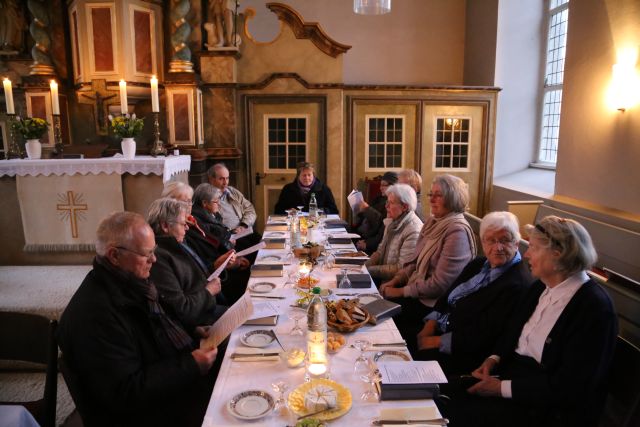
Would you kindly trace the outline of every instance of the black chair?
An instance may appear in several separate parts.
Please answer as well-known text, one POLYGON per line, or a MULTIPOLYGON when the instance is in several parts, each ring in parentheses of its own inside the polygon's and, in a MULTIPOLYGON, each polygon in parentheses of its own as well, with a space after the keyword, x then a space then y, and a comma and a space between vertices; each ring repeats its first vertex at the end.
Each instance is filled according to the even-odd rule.
POLYGON ((599 424, 600 427, 634 427, 640 425, 640 349, 620 336, 616 339, 616 347, 609 376, 609 387, 602 418, 599 424))
POLYGON ((76 407, 76 409, 84 425, 101 425, 96 420, 92 420, 93 411, 89 407, 90 404, 86 395, 82 390, 78 376, 69 366, 66 362, 64 354, 62 354, 58 361, 60 371, 62 374, 68 389, 76 407))
POLYGON ((57 381, 57 347, 55 337, 57 321, 41 316, 32 314, 9 312, 0 312, 0 360, 14 362, 28 362, 35 365, 24 366, 19 365, 3 368, 4 372, 24 373, 29 372, 45 372, 44 387, 44 394, 42 399, 25 402, 0 402, 0 404, 20 404, 27 408, 42 427, 54 427, 56 415, 57 381))

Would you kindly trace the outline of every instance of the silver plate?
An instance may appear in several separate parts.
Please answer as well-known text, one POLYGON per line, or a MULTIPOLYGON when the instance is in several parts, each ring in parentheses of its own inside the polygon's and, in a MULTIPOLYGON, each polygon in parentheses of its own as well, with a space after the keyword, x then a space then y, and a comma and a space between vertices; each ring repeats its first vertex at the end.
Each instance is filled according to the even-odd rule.
POLYGON ((255 282, 257 283, 250 284, 248 287, 251 292, 258 293, 268 293, 272 291, 272 290, 276 288, 276 284, 269 282, 255 282))
POLYGON ((241 342, 246 346, 260 348, 265 347, 271 344, 275 339, 274 334, 269 330, 256 330, 245 333, 241 338, 241 342))
POLYGON ((227 407, 230 413, 237 418, 245 420, 253 420, 261 418, 269 414, 274 409, 274 399, 269 393, 259 390, 250 390, 239 393, 228 402, 227 407))
POLYGON ((393 350, 385 350, 376 353, 373 357, 374 362, 379 362, 385 361, 383 362, 404 361, 410 361, 410 358, 405 352, 393 350))

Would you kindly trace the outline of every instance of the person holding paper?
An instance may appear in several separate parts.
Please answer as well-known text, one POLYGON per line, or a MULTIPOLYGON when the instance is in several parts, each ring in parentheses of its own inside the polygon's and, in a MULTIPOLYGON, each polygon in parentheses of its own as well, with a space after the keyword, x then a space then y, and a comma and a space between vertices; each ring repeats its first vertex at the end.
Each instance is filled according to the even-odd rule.
POLYGON ((529 248, 525 254, 533 275, 539 279, 531 287, 509 321, 505 323, 502 335, 493 352, 471 375, 481 380, 462 394, 453 398, 450 410, 453 425, 460 426, 596 426, 606 399, 608 373, 613 355, 618 328, 616 313, 608 293, 585 273, 595 264, 597 255, 588 232, 577 221, 548 215, 538 223, 525 228, 530 238, 529 248))
POLYGON ((306 162, 299 162, 297 169, 297 175, 293 182, 285 185, 282 189, 274 210, 275 214, 286 214, 287 210, 299 206, 303 206, 303 210, 308 212, 311 193, 315 194, 318 207, 323 209, 326 214, 338 214, 339 212, 335 202, 334 197, 330 188, 319 180, 315 175, 315 167, 312 163, 306 162))
POLYGON ((380 286, 380 292, 384 297, 402 305, 402 312, 393 318, 412 352, 416 351, 416 337, 423 324, 423 318, 432 311, 433 305, 449 288, 462 271, 464 267, 476 254, 476 245, 473 232, 463 215, 469 200, 468 188, 463 179, 450 175, 439 175, 434 178, 429 195, 431 210, 431 215, 421 230, 412 259, 399 270, 394 277, 380 286))
POLYGON ((223 224, 220 212, 220 197, 222 193, 219 189, 207 183, 202 183, 195 188, 193 198, 192 214, 196 219, 201 228, 206 232, 216 237, 222 246, 227 250, 234 249, 235 243, 229 239, 232 235, 231 231, 223 224))
POLYGON ((195 336, 189 335, 181 323, 159 304, 158 292, 150 276, 150 270, 156 261, 154 233, 141 215, 130 212, 117 212, 102 220, 97 229, 96 252, 93 267, 71 299, 60 319, 57 340, 66 366, 77 378, 77 384, 84 402, 82 416, 85 425, 111 426, 118 425, 155 425, 200 426, 215 382, 217 349, 203 350, 198 348, 195 336))
POLYGON ((217 303, 217 297, 221 291, 221 283, 219 277, 207 282, 210 272, 207 264, 199 257, 197 253, 184 242, 186 231, 189 227, 186 221, 186 214, 188 207, 185 203, 169 198, 162 198, 154 201, 149 208, 148 221, 155 234, 158 245, 156 252, 157 261, 151 269, 151 277, 157 286, 161 302, 166 310, 172 313, 187 327, 194 328, 200 325, 211 325, 227 308, 217 303))
POLYGON ((356 241, 355 244, 357 249, 365 252, 371 254, 375 252, 383 238, 385 227, 384 221, 387 217, 386 203, 387 199, 386 192, 389 187, 397 183, 398 179, 397 173, 393 172, 386 172, 380 180, 380 194, 374 199, 370 206, 366 201, 362 200, 356 207, 356 223, 354 227, 355 232, 363 238, 356 241))
POLYGON ((413 356, 416 360, 438 360, 447 374, 467 374, 481 363, 495 345, 502 329, 518 302, 533 280, 518 250, 520 237, 518 220, 511 212, 491 212, 484 217, 480 225, 480 238, 484 256, 477 257, 467 265, 451 287, 435 304, 434 311, 427 316, 425 326, 417 336, 419 352, 413 356))
POLYGON ((376 284, 380 284, 393 278, 403 265, 411 260, 414 254, 417 240, 423 224, 415 213, 416 199, 415 191, 409 186, 405 184, 396 184, 389 187, 386 191, 386 213, 384 238, 377 249, 365 263, 368 271, 376 284))

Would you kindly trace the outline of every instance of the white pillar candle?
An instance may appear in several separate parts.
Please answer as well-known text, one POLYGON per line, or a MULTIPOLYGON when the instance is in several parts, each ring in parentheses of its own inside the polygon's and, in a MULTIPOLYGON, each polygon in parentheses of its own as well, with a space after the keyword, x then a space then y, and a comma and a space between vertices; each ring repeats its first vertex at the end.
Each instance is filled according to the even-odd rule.
POLYGON ((52 114, 57 115, 61 114, 60 113, 59 101, 58 90, 58 84, 53 80, 51 80, 50 85, 51 96, 52 108, 52 114))
POLYGON ((151 90, 151 94, 152 112, 159 112, 159 102, 158 83, 158 79, 154 76, 153 76, 150 81, 151 90))
POLYGON ((4 91, 6 106, 7 114, 15 114, 15 109, 13 100, 12 85, 11 81, 7 78, 4 78, 3 83, 4 91))
POLYGON ((119 84, 120 92, 120 99, 121 111, 123 115, 128 113, 127 88, 126 90, 127 83, 123 80, 120 80, 119 84))

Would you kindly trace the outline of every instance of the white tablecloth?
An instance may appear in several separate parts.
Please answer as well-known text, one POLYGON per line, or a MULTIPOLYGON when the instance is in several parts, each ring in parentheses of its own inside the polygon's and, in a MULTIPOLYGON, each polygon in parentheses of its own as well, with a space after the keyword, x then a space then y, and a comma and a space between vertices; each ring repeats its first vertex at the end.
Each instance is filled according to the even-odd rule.
POLYGON ((167 182, 175 174, 189 171, 191 159, 189 155, 182 155, 178 156, 157 157, 147 156, 137 156, 133 159, 128 160, 121 157, 114 157, 90 159, 42 159, 34 160, 22 159, 0 160, 0 176, 35 176, 39 175, 48 176, 100 174, 142 174, 146 175, 153 174, 163 176, 163 182, 167 182))
MULTIPOLYGON (((248 284, 262 281, 271 282, 277 285, 276 289, 268 295, 287 296, 284 300, 273 299, 253 298, 254 303, 267 301, 276 306, 280 314, 277 327, 242 326, 232 333, 224 360, 221 367, 203 423, 204 427, 238 426, 242 425, 278 427, 296 424, 290 418, 286 418, 274 412, 266 417, 253 421, 240 420, 231 415, 226 406, 229 400, 239 393, 249 390, 263 390, 268 392, 276 399, 278 394, 272 390, 271 384, 275 378, 283 378, 289 386, 287 393, 303 383, 304 379, 304 367, 288 369, 283 361, 255 361, 249 362, 231 361, 229 354, 246 348, 240 341, 240 337, 250 330, 274 328, 285 348, 293 343, 306 345, 305 337, 294 337, 288 334, 295 322, 287 317, 297 297, 294 289, 284 289, 285 277, 269 278, 252 278, 248 284)), ((356 427, 369 425, 373 419, 378 417, 380 408, 418 407, 435 406, 432 400, 370 402, 362 401, 360 397, 368 386, 353 374, 354 362, 360 352, 348 346, 356 339, 365 337, 377 342, 400 342, 402 338, 392 319, 388 319, 375 326, 368 325, 359 329, 355 333, 345 334, 348 343, 338 352, 330 356, 330 378, 351 389, 353 405, 349 412, 340 418, 330 421, 331 426, 343 426, 356 427)), ((325 272, 320 263, 314 270, 314 275, 320 279, 319 287, 332 289, 334 293, 367 293, 378 292, 373 284, 367 289, 336 289, 336 274, 340 272, 339 267, 325 272)), ((270 255, 282 256, 287 250, 260 250, 257 263, 260 263, 260 258, 270 255)), ((280 351, 280 346, 275 342, 263 350, 267 352, 280 351)), ((301 319, 300 325, 306 327, 306 319, 301 319)), ((313 238, 317 240, 318 236, 314 234, 313 238)), ((330 230, 334 233, 340 230, 330 230)), ((291 267, 285 265, 285 270, 291 267)))

